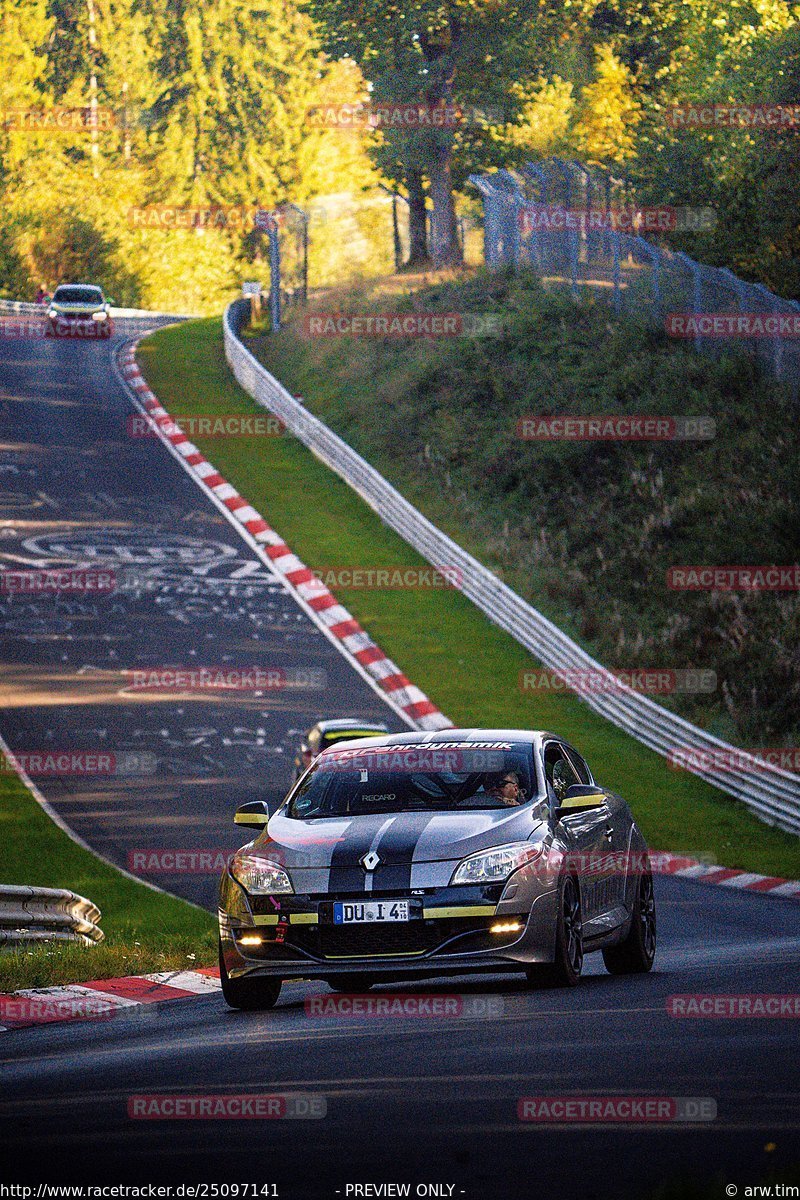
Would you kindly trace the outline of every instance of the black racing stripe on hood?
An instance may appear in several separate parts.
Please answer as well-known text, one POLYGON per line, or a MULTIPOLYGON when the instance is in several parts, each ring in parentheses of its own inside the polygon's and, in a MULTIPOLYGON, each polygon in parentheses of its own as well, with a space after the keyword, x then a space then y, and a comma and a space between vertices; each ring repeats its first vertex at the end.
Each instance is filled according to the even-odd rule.
POLYGON ((376 833, 374 825, 369 821, 361 821, 354 817, 333 848, 330 865, 329 888, 330 892, 356 892, 363 891, 366 874, 359 860, 369 851, 376 833))
POLYGON ((422 835, 436 815, 436 813, 400 813, 382 836, 375 848, 382 861, 374 873, 373 889, 378 891, 410 890, 412 867, 415 849, 422 835))

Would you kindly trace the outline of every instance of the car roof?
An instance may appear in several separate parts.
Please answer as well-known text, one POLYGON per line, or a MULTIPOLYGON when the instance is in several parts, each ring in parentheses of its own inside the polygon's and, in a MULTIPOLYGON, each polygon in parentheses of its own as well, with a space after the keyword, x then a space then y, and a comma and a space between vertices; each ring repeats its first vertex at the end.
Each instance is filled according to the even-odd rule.
POLYGON ((345 731, 349 729, 388 732, 385 723, 355 719, 329 719, 318 721, 314 727, 322 733, 341 731, 345 731))

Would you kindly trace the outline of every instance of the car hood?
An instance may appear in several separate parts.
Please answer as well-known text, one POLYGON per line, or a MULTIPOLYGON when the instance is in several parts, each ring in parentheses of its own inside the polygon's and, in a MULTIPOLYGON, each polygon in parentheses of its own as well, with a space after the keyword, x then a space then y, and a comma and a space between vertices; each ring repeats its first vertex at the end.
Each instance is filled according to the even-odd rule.
POLYGON ((542 822, 533 818, 531 805, 519 809, 446 813, 419 812, 305 820, 289 819, 279 812, 271 818, 265 836, 257 841, 254 852, 265 857, 275 857, 289 869, 361 869, 361 859, 371 850, 379 855, 383 866, 446 862, 451 863, 478 851, 511 842, 528 840, 536 830, 541 830, 542 822))

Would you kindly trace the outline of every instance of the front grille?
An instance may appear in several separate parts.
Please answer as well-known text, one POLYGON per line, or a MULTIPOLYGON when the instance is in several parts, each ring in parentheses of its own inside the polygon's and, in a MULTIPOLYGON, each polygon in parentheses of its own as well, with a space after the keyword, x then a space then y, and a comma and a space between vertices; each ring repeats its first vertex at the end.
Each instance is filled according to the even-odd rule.
POLYGON ((353 926, 333 926, 321 925, 297 931, 299 936, 293 936, 294 942, 316 957, 329 958, 381 955, 385 956, 418 954, 435 949, 445 938, 448 932, 434 927, 440 922, 413 921, 406 923, 353 926))

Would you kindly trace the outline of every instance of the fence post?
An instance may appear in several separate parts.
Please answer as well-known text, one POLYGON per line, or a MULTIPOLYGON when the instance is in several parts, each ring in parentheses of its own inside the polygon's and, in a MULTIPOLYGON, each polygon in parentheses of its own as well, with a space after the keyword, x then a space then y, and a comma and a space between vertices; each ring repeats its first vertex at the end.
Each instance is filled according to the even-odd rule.
POLYGON ((650 260, 652 269, 652 295, 653 311, 656 325, 660 325, 661 319, 661 250, 644 239, 639 239, 645 252, 650 260))
POLYGON ((612 230, 610 235, 612 250, 612 261, 614 300, 614 304, 615 312, 619 315, 621 308, 620 253, 620 235, 618 230, 612 230))
MULTIPOLYGON (((692 274, 693 282, 693 315, 699 317, 702 304, 702 286, 700 268, 699 264, 683 252, 677 252, 676 256, 687 265, 692 274)), ((693 341, 694 347, 697 351, 702 351, 702 337, 699 331, 699 324, 697 324, 693 341)))
POLYGON ((307 304, 308 282, 308 256, 309 244, 308 229, 309 223, 308 214, 300 207, 292 203, 287 202, 282 206, 299 214, 302 223, 301 230, 301 247, 302 251, 301 258, 302 283, 301 290, 303 304, 307 304))
POLYGON ((277 221, 271 217, 269 222, 268 229, 270 268, 270 314, 273 333, 279 331, 281 326, 281 278, 279 234, 277 221))
POLYGON ((771 340, 774 372, 777 380, 783 381, 783 340, 780 334, 780 310, 778 306, 778 298, 762 284, 754 284, 753 288, 765 302, 771 306, 773 315, 777 320, 776 330, 771 340))

